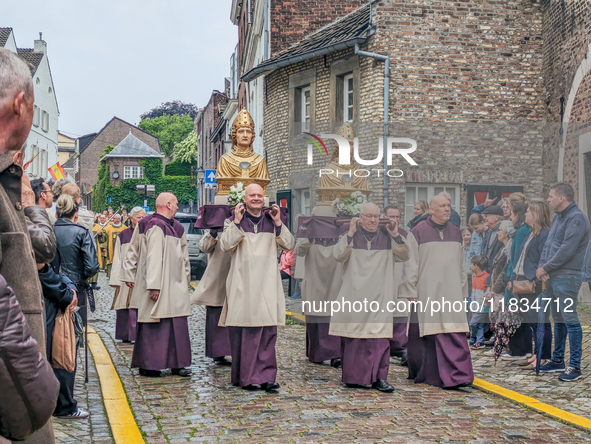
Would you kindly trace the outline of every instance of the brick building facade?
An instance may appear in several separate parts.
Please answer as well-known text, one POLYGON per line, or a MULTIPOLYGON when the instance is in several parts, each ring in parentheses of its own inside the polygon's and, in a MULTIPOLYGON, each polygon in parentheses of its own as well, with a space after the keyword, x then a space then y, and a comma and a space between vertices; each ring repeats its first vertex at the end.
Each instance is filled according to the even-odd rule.
MULTIPOLYGON (((98 181, 98 171, 100 162, 100 158, 107 146, 117 146, 127 137, 130 132, 136 137, 158 153, 161 152, 158 138, 117 117, 113 117, 98 133, 78 138, 75 159, 70 159, 73 163, 77 162, 76 182, 80 187, 84 194, 91 194, 93 185, 98 181)), ((88 207, 91 207, 89 197, 85 201, 88 207)))
POLYGON ((544 182, 546 187, 559 180, 564 180, 570 183, 575 190, 575 199, 581 208, 589 214, 591 207, 591 45, 591 1, 558 2, 547 0, 544 4, 544 69, 546 116, 548 122, 547 137, 544 152, 544 182))
MULTIPOLYGON (((358 133, 362 159, 375 158, 378 137, 382 135, 384 62, 356 54, 352 46, 358 41, 361 50, 389 56, 391 61, 389 116, 391 123, 388 136, 409 137, 418 141, 418 149, 412 156, 419 166, 412 167, 397 155, 391 168, 403 169, 405 177, 389 179, 388 200, 408 210, 418 198, 427 198, 444 189, 453 195, 454 206, 464 219, 481 194, 522 190, 531 197, 542 194, 542 142, 544 113, 542 67, 542 9, 539 2, 483 1, 460 3, 438 0, 419 7, 411 1, 384 0, 361 8, 304 39, 255 68, 258 72, 246 73, 246 79, 265 74, 264 140, 271 178, 270 191, 289 189, 293 190, 295 213, 313 208, 319 168, 328 161, 315 150, 313 167, 306 164, 306 142, 299 137, 305 117, 309 122, 308 130, 315 134, 334 132, 343 121, 350 120, 358 133)), ((373 202, 383 203, 383 177, 370 176, 373 202)))

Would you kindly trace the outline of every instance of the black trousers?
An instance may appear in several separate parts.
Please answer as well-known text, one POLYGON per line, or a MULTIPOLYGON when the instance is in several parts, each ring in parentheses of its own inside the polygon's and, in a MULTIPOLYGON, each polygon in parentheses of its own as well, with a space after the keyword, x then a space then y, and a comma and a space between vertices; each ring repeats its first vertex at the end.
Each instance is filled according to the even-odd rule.
MULTIPOLYGON (((73 372, 69 372, 63 369, 55 369, 54 367, 53 371, 60 384, 59 394, 56 407, 54 411, 54 415, 67 415, 76 411, 77 407, 77 402, 73 397, 75 380, 76 367, 73 372)), ((77 361, 76 366, 77 368, 77 361)))

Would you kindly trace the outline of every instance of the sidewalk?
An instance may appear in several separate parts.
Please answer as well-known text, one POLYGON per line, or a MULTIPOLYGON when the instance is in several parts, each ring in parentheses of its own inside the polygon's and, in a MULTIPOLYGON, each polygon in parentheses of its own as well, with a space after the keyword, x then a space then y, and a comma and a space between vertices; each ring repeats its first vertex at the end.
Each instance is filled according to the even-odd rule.
MULTIPOLYGON (((483 351, 473 351, 472 354, 475 376, 501 386, 538 399, 553 406, 584 417, 591 419, 591 324, 583 324, 583 352, 581 366, 583 378, 571 383, 562 382, 558 380, 558 373, 545 374, 541 373, 537 377, 534 370, 523 370, 512 362, 499 360, 495 366, 493 357, 484 356, 483 351)), ((582 322, 588 321, 591 316, 583 312, 580 317, 582 322)), ((569 346, 567 341, 567 352, 565 357, 568 363, 568 354, 569 346)))
POLYGON ((89 355, 89 381, 86 385, 84 382, 85 373, 84 368, 84 349, 80 349, 76 375, 74 396, 78 403, 78 406, 90 412, 90 417, 87 419, 77 419, 79 420, 53 418, 54 431, 57 444, 89 443, 96 444, 110 444, 114 443, 104 405, 101 392, 100 385, 91 352, 89 355))

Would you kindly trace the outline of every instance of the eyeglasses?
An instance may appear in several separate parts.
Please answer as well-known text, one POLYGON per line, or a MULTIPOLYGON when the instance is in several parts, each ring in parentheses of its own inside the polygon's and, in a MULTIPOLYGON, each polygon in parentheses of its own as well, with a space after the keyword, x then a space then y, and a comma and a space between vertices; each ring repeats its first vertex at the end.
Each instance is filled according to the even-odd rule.
POLYGON ((379 220, 380 218, 380 216, 378 215, 369 215, 361 214, 362 217, 372 220, 379 220))

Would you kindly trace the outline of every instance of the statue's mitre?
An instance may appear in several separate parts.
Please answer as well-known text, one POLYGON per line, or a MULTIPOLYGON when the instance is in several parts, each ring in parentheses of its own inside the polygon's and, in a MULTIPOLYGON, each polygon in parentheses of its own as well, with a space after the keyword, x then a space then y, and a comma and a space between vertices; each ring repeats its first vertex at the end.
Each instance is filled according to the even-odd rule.
POLYGON ((244 108, 239 112, 232 125, 232 131, 234 132, 243 127, 247 127, 254 131, 255 126, 252 118, 248 111, 244 108))
POLYGON ((355 137, 355 133, 353 128, 351 124, 347 122, 343 124, 337 132, 337 135, 344 137, 347 139, 352 139, 355 137))

